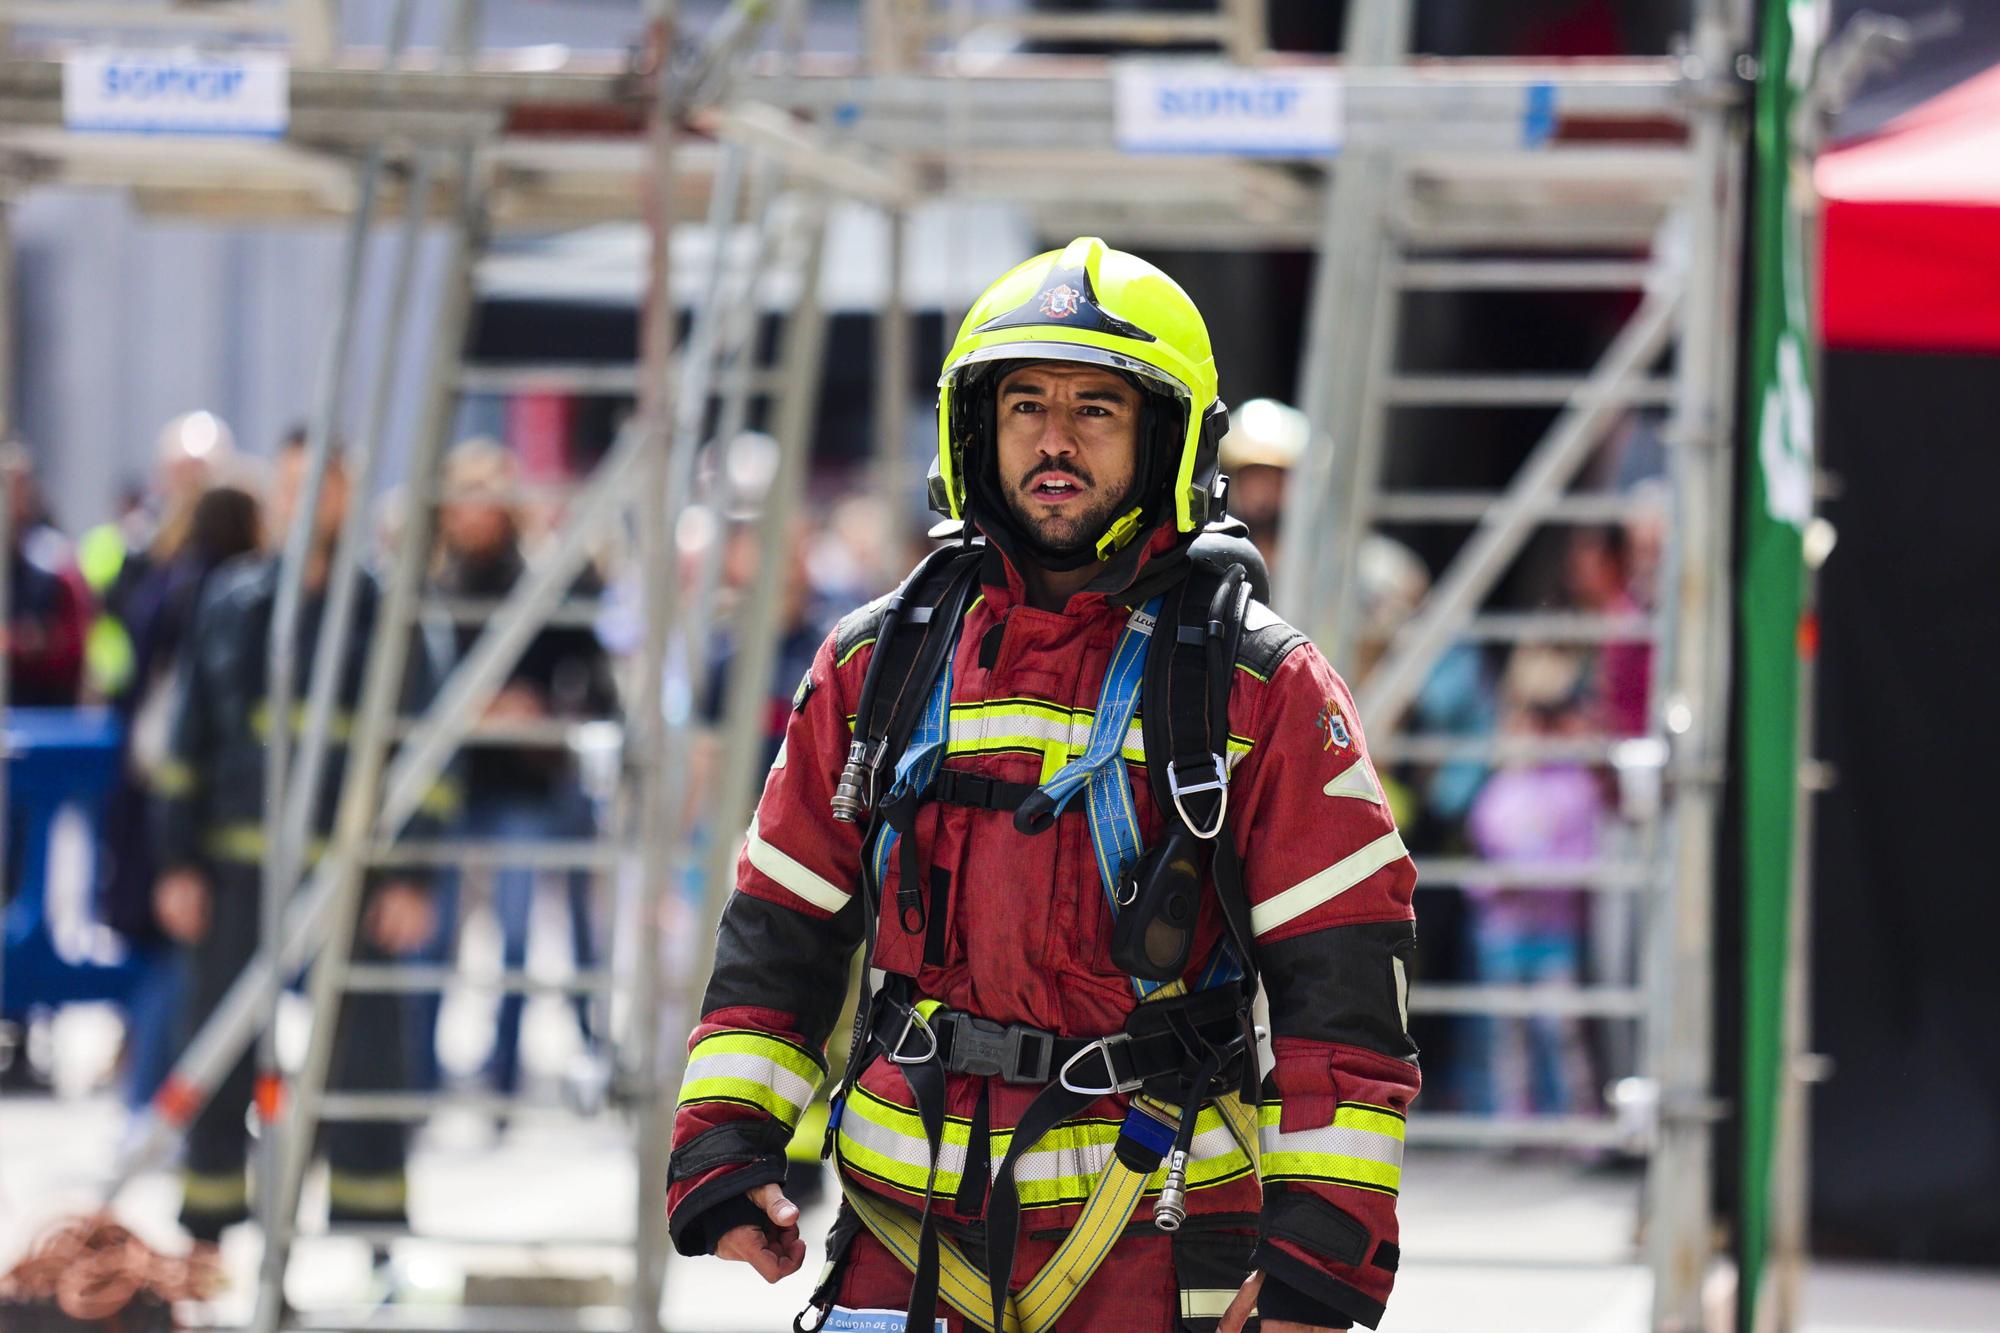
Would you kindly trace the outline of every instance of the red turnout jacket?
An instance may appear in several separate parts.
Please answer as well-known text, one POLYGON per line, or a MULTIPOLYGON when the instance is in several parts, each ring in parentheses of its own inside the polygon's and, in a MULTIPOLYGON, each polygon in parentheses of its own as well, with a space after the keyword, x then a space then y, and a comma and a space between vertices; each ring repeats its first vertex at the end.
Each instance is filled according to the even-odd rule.
MULTIPOLYGON (((1263 1314, 1327 1327, 1379 1321, 1398 1266, 1396 1206, 1406 1113, 1421 1081, 1405 1021, 1415 873, 1386 804, 1347 688, 1311 642, 1253 602, 1238 653, 1230 701, 1230 825, 1239 848, 1275 1055, 1260 1109, 1259 1161, 1251 1162, 1212 1107, 1198 1122, 1188 1180, 1189 1233, 1235 1237, 1233 1286, 1253 1267, 1267 1270, 1263 1314)), ((826 1072, 824 1051, 861 937, 861 827, 834 821, 829 808, 884 604, 849 615, 817 652, 746 836, 676 1114, 668 1203, 671 1235, 682 1254, 708 1253, 727 1228, 758 1219, 743 1193, 784 1176, 783 1146, 826 1072)), ((1087 1038, 1119 1031, 1136 998, 1108 955, 1113 924, 1085 817, 1065 817, 1039 836, 1022 835, 1007 812, 936 803, 922 807, 916 828, 941 922, 908 934, 896 915, 898 856, 889 856, 873 966, 914 978, 917 995, 987 1018, 1087 1038)), ((1115 590, 1084 590, 1057 613, 1028 605, 1019 573, 991 548, 955 650, 945 766, 1015 783, 1044 782, 1086 748, 1108 661, 1130 612, 1115 590)), ((901 1071, 880 1057, 860 1074, 838 1124, 839 1156, 849 1185, 919 1208, 930 1154, 901 1071)), ((1111 1095, 1032 1145, 1017 1172, 1025 1232, 1065 1229, 1110 1159, 1126 1098, 1111 1095)), ((947 1223, 979 1219, 987 1182, 962 1175, 983 1091, 994 1164, 1035 1088, 952 1074, 935 1204, 947 1223)), ((1135 719, 1124 752, 1146 844, 1163 828, 1145 776, 1142 732, 1135 719)), ((1225 930, 1212 894, 1204 898, 1190 973, 1219 945, 1225 930)), ((1139 568, 1179 558, 1169 531, 1151 541, 1139 568)), ((1150 1190, 1135 1219, 1151 1217, 1150 1190)))

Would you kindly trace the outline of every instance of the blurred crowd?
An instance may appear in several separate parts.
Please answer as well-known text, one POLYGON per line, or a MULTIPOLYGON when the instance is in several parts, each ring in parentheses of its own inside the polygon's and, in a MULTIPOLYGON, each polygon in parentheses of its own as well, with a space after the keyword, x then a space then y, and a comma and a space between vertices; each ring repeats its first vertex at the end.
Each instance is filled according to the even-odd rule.
MULTIPOLYGON (((1629 988, 1639 984, 1639 921, 1631 892, 1590 890, 1633 844, 1657 797, 1656 773, 1643 748, 1621 745, 1647 735, 1653 680, 1651 629, 1667 518, 1656 421, 1636 415, 1611 440, 1578 489, 1626 501, 1624 521, 1581 523, 1555 529, 1523 556, 1490 610, 1515 613, 1518 633, 1456 641, 1429 671, 1409 712, 1408 733, 1445 748, 1401 754, 1378 733, 1371 743, 1382 786, 1419 866, 1420 971, 1424 982, 1547 988, 1553 1011, 1562 992, 1584 987, 1629 988)), ((1629 1021, 1544 1012, 1528 1016, 1415 1016, 1411 1028, 1425 1054, 1427 1110, 1491 1116, 1593 1116, 1605 1113, 1612 1084, 1636 1071, 1635 1033, 1629 1021)), ((1237 407, 1223 447, 1231 513, 1243 519, 1275 572, 1292 466, 1311 444, 1305 416, 1282 404, 1260 399, 1237 407)), ((1362 683, 1429 592, 1434 572, 1412 546, 1385 532, 1364 537, 1355 569, 1361 635, 1349 659, 1336 663, 1351 682, 1362 683)))
MULTIPOLYGON (((142 1109, 259 945, 266 860, 266 744, 275 723, 269 684, 281 545, 299 522, 310 526, 291 682, 291 796, 302 812, 308 867, 331 831, 386 573, 408 519, 398 493, 375 498, 370 549, 344 612, 331 592, 340 535, 356 496, 339 450, 333 450, 313 515, 300 514, 309 461, 304 431, 293 431, 264 459, 245 456, 221 420, 199 412, 167 424, 151 479, 131 492, 114 521, 68 537, 40 501, 29 451, 10 443, 3 457, 12 517, 8 639, 9 705, 16 710, 95 708, 117 753, 115 778, 99 802, 89 901, 96 918, 121 936, 126 956, 107 992, 127 1019, 116 1079, 130 1109, 142 1109), (324 763, 302 797, 304 730, 314 663, 322 658, 334 681, 324 763)), ((585 980, 608 954, 613 895, 591 843, 612 813, 618 723, 634 699, 638 593, 629 533, 608 533, 559 611, 531 640, 403 836, 445 852, 376 867, 367 877, 355 959, 426 969, 422 982, 349 993, 338 1018, 331 1086, 344 1092, 489 1091, 503 1132, 507 1098, 535 1076, 564 1084, 603 1078, 604 997, 585 980), (574 1058, 558 1069, 524 1070, 523 1030, 531 933, 558 919, 573 972, 574 1058), (441 1059, 441 1013, 464 939, 485 939, 486 1050, 474 1061, 441 1059)), ((510 448, 475 437, 447 452, 421 622, 408 639, 403 711, 417 713, 526 571, 559 519, 575 477, 528 475, 510 448)), ((769 438, 747 433, 731 446, 675 534, 684 587, 715 573, 709 642, 676 654, 663 701, 706 733, 727 706, 742 601, 759 559, 753 515, 777 460, 769 438)), ((877 594, 899 572, 893 518, 863 496, 813 507, 795 526, 784 570, 778 651, 760 713, 767 761, 777 750, 792 690, 837 615, 877 594)), ((248 1112, 259 1087, 246 1056, 195 1121, 184 1152, 182 1225, 205 1242, 248 1214, 248 1112)), ((395 1223, 404 1216, 406 1127, 388 1119, 330 1125, 324 1137, 333 1221, 395 1223)), ((17 1028, 46 1030, 57 995, 14 969, 4 1015, 17 1028)), ((698 843, 719 755, 704 733, 689 757, 690 824, 698 843)), ((50 1053, 45 1039, 0 1054, 13 1088, 46 1086, 50 1053)), ((8 890, 45 894, 12 866, 8 890)))

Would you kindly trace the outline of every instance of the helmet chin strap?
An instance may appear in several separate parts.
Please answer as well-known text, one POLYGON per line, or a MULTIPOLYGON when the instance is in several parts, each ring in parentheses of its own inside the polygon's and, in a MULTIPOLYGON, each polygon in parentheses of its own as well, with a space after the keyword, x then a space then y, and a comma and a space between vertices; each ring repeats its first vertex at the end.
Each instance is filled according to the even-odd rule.
POLYGON ((983 503, 983 497, 974 497, 970 516, 975 524, 1017 561, 1026 560, 1043 569, 1054 572, 1068 572, 1100 561, 1094 542, 1072 550, 1059 550, 1043 543, 1017 519, 1003 497, 993 504, 983 503))

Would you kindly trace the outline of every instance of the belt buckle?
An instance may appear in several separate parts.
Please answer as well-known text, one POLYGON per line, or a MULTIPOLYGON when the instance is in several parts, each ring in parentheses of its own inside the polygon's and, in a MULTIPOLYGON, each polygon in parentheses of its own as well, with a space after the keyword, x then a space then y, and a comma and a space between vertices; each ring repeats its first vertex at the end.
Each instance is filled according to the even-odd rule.
POLYGON ((1054 1045, 1046 1034, 1020 1024, 1007 1025, 962 1014, 954 1018, 950 1061, 962 1073, 1000 1078, 1009 1083, 1047 1083, 1054 1045))
POLYGON ((990 775, 961 771, 958 780, 967 799, 981 807, 991 807, 996 781, 990 775))

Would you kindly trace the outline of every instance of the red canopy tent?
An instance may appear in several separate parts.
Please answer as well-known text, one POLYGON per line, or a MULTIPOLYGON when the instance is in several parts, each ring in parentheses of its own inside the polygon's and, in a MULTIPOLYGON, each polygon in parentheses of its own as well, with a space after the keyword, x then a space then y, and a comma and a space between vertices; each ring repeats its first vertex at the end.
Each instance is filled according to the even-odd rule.
POLYGON ((1822 334, 1827 345, 1836 347, 2000 353, 2000 66, 1996 66, 1900 116, 1875 136, 1823 154, 1815 167, 1815 183, 1823 201, 1822 334))

